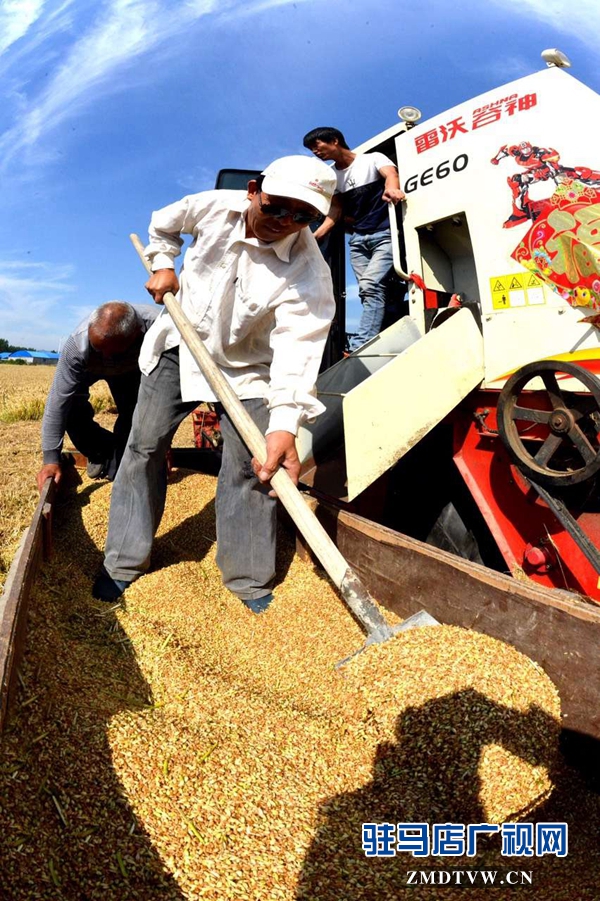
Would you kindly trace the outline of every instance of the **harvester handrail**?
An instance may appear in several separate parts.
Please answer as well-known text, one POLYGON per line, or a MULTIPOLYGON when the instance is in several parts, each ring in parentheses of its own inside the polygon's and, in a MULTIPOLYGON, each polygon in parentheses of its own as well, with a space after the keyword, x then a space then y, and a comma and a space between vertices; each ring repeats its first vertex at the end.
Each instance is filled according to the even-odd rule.
POLYGON ((402 269, 400 257, 400 250, 398 236, 398 224, 395 203, 388 203, 390 226, 392 238, 393 267, 398 277, 405 281, 411 281, 411 276, 402 269))

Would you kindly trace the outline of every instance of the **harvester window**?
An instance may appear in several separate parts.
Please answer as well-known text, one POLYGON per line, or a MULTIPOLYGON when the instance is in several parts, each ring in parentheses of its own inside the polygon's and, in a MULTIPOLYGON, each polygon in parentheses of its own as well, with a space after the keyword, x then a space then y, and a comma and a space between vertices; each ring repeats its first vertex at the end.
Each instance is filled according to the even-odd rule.
POLYGON ((218 174, 215 186, 216 189, 242 190, 247 190, 247 186, 249 181, 257 178, 260 174, 260 170, 230 169, 221 169, 218 174))

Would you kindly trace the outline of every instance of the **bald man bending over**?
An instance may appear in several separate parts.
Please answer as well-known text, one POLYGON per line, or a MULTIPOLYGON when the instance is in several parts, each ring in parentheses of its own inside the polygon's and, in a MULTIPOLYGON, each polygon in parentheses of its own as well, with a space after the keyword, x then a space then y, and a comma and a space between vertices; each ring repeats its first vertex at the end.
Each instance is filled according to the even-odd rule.
POLYGON ((77 327, 64 343, 46 404, 42 424, 43 465, 36 478, 40 492, 48 477, 58 483, 61 477, 61 454, 64 436, 66 432, 77 449, 88 458, 88 476, 114 480, 128 438, 140 382, 138 359, 143 338, 160 310, 154 305, 135 306, 114 300, 99 307, 77 327), (94 411, 90 401, 90 387, 99 380, 106 380, 116 405, 118 416, 112 433, 94 422, 94 411))

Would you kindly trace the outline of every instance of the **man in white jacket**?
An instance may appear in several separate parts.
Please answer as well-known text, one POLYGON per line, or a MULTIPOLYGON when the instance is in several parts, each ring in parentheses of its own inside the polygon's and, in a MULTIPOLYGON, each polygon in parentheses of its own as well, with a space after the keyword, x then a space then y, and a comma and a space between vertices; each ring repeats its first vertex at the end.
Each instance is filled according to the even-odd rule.
MULTIPOLYGON (((220 415, 224 446, 217 491, 217 560, 225 585, 252 610, 260 613, 270 604, 275 573, 276 504, 266 485, 279 464, 297 481, 300 467, 294 441, 299 425, 324 410, 313 391, 335 305, 330 274, 308 225, 328 213, 335 188, 335 176, 325 164, 311 157, 294 156, 278 159, 243 191, 218 190, 189 196, 153 214, 147 251, 154 272, 146 286, 158 304, 168 292, 179 293, 178 299, 211 354, 266 437, 267 461, 254 472, 250 454, 223 410, 220 415), (183 245, 182 233, 193 235, 178 279, 173 262, 183 245)), ((115 601, 132 581, 148 569, 153 539, 161 519, 166 496, 165 455, 180 421, 202 401, 216 400, 165 309, 148 332, 140 352, 141 388, 129 442, 113 487, 105 563, 93 586, 94 597, 115 601)))

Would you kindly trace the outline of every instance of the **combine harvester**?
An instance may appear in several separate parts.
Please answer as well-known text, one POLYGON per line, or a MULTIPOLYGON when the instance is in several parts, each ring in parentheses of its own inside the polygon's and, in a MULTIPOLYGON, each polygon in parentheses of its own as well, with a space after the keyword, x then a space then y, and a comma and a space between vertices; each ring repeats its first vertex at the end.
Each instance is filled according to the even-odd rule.
MULTIPOLYGON (((590 133, 564 128, 564 121, 582 121, 600 106, 600 96, 563 71, 569 61, 558 51, 545 51, 546 69, 469 101, 421 124, 419 110, 407 106, 398 112, 403 122, 356 149, 360 152, 379 150, 397 162, 406 199, 395 249, 395 272, 407 285, 405 315, 362 348, 321 374, 317 390, 328 411, 299 436, 304 482, 310 486, 318 514, 373 595, 404 617, 424 607, 438 620, 481 630, 511 643, 542 665, 562 691, 566 727, 600 737, 600 498, 597 481, 600 460, 600 274, 600 149, 590 133)), ((398 226, 391 207, 392 231, 398 226)))
MULTIPOLYGON (((423 608, 440 621, 481 631, 513 644, 544 668, 560 690, 566 729, 598 739, 600 734, 600 497, 596 483, 600 465, 600 335, 594 320, 600 317, 600 152, 590 130, 564 128, 564 121, 588 121, 600 107, 600 97, 563 71, 568 62, 558 51, 546 51, 547 69, 476 98, 421 124, 415 107, 401 109, 402 122, 358 148, 360 152, 380 150, 397 162, 407 199, 400 225, 391 207, 397 278, 407 284, 404 316, 351 356, 340 360, 344 328, 342 234, 332 252, 339 309, 326 359, 334 364, 319 377, 318 392, 328 411, 299 436, 304 482, 315 511, 374 598, 405 618, 423 608)), ((0 611, 1 720, 25 627, 26 598, 52 497, 49 483, 14 567, 0 611)), ((218 187, 240 187, 251 173, 223 169, 218 187)))

